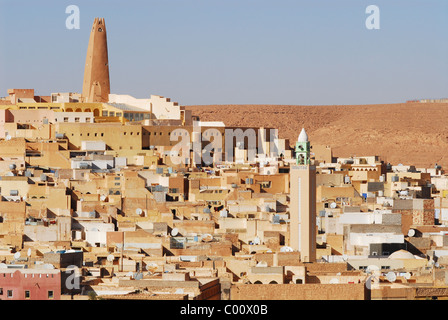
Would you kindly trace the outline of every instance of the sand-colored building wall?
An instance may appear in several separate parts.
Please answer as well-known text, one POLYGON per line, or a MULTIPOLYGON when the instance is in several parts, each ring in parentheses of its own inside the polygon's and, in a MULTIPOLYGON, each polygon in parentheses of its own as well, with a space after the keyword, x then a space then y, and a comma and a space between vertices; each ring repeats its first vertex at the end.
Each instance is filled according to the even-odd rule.
POLYGON ((31 156, 31 153, 26 157, 26 161, 30 166, 45 167, 50 167, 54 168, 67 169, 71 168, 70 155, 68 150, 63 150, 68 147, 64 144, 55 143, 51 142, 35 142, 27 144, 28 148, 37 152, 38 152, 38 156, 31 156))
POLYGON ((335 187, 321 185, 317 187, 316 196, 317 201, 322 201, 322 199, 332 200, 335 201, 337 197, 338 198, 347 198, 351 200, 356 197, 355 196, 355 189, 354 187, 349 185, 345 186, 333 186, 335 187))
POLYGON ((69 141, 70 148, 74 150, 81 150, 82 141, 103 141, 107 144, 107 149, 118 150, 141 150, 142 146, 141 131, 141 125, 124 125, 120 123, 103 123, 93 126, 87 123, 59 123, 55 125, 55 131, 59 133, 65 133, 65 135, 69 141))
POLYGON ((314 166, 292 166, 290 173, 290 197, 291 201, 290 206, 290 245, 293 250, 299 251, 304 262, 314 262, 316 258, 316 182, 315 178, 316 174, 316 170, 314 166))
POLYGON ((12 122, 24 124, 40 124, 44 123, 44 119, 48 119, 48 122, 53 122, 55 117, 55 111, 48 109, 41 109, 33 110, 25 109, 27 110, 21 109, 16 110, 6 110, 6 122, 12 122))
POLYGON ((13 191, 17 190, 18 192, 18 196, 24 197, 28 196, 28 193, 30 185, 28 183, 28 178, 23 176, 4 176, 0 181, 0 190, 2 195, 5 196, 9 196, 11 195, 11 191, 13 191))
POLYGON ((312 143, 311 156, 312 157, 319 162, 330 163, 332 162, 332 151, 331 147, 323 145, 313 144, 312 143))
POLYGON ((369 294, 365 286, 362 282, 361 284, 264 284, 252 285, 236 284, 231 287, 230 299, 233 300, 368 300, 369 294))
POLYGON ((53 128, 51 124, 28 124, 24 126, 14 122, 15 123, 4 123, 4 132, 5 136, 8 135, 13 138, 22 138, 35 140, 39 139, 48 140, 54 138, 54 133, 53 128))

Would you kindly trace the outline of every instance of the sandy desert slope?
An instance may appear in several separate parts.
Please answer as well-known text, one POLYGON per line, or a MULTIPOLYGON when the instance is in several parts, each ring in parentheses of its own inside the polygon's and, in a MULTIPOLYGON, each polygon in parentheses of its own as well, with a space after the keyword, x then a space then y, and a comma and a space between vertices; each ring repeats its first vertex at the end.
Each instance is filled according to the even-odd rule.
POLYGON ((273 127, 278 128, 280 138, 288 138, 292 144, 297 138, 301 128, 305 127, 311 142, 315 144, 328 145, 332 147, 334 156, 342 157, 351 156, 378 155, 385 161, 394 164, 402 163, 406 165, 410 164, 418 166, 433 167, 436 163, 448 168, 448 103, 402 103, 398 104, 362 105, 307 106, 295 105, 213 105, 185 106, 204 121, 224 121, 227 126, 242 126, 273 127))

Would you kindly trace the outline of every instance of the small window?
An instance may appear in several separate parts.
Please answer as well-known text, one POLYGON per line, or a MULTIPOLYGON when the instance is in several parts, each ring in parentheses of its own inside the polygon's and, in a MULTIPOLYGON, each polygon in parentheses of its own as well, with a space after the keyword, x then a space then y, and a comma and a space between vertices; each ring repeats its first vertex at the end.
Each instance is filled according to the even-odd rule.
POLYGON ((63 120, 64 122, 68 122, 68 117, 64 117, 63 120))
POLYGON ((30 291, 29 290, 25 290, 25 299, 30 299, 30 291))
POLYGON ((3 288, 0 288, 0 295, 3 295, 3 288))
POLYGON ((7 290, 7 296, 8 298, 12 298, 13 296, 13 290, 7 290))
POLYGON ((48 293, 48 299, 53 299, 54 297, 54 292, 51 290, 49 290, 48 293))

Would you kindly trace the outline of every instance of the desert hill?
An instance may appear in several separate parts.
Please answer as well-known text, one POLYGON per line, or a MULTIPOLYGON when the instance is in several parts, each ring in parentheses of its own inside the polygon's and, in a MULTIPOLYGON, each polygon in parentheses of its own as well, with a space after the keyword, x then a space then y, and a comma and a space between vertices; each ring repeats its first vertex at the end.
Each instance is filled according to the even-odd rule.
POLYGON ((317 106, 287 105, 209 105, 185 106, 204 121, 221 121, 230 126, 241 126, 274 127, 279 129, 279 137, 290 139, 291 145, 296 140, 302 127, 306 129, 311 143, 332 146, 333 155, 339 157, 377 155, 383 160, 392 164, 415 165, 419 167, 433 167, 436 163, 448 169, 448 103, 426 103, 410 102, 408 103, 372 105, 339 105, 317 106))

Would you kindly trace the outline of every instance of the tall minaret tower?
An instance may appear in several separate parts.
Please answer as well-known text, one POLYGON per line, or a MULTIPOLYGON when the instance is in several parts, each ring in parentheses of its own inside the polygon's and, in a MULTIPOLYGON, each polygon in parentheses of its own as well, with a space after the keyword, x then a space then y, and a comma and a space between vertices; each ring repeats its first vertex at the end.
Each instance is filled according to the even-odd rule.
POLYGON ((108 98, 110 91, 109 69, 108 60, 107 39, 105 22, 104 18, 95 18, 93 24, 90 36, 87 52, 85 67, 83 86, 82 97, 82 102, 108 102, 108 98))
POLYGON ((294 250, 300 252, 301 261, 306 262, 316 262, 316 170, 315 166, 310 164, 310 145, 306 131, 302 129, 295 147, 296 153, 296 165, 291 166, 290 175, 290 247, 294 250))

